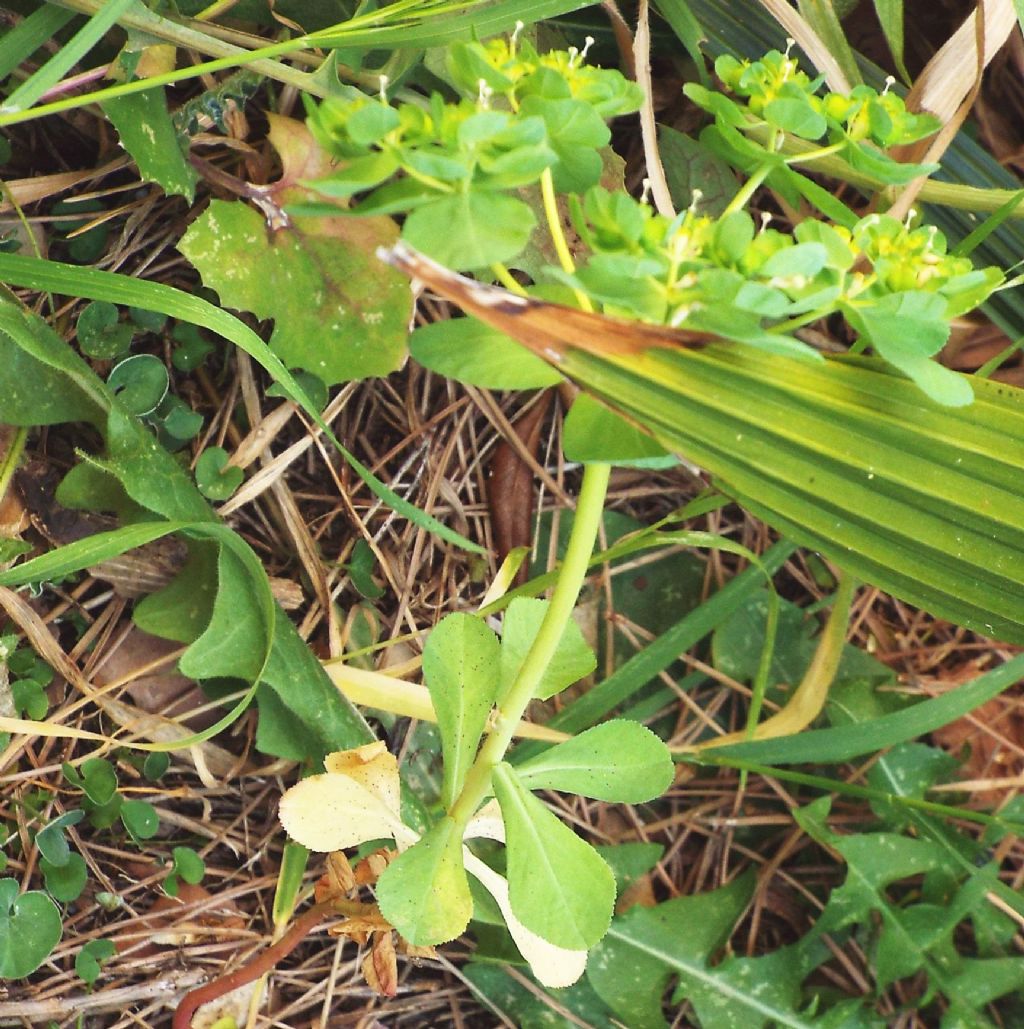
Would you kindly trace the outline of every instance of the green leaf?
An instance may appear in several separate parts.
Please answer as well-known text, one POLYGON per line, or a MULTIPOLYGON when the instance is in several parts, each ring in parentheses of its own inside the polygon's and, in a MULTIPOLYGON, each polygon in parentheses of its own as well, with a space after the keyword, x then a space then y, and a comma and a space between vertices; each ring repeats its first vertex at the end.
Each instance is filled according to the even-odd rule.
MULTIPOLYGON (((483 548, 440 523, 388 488, 341 443, 319 415, 287 369, 254 331, 230 314, 191 294, 157 283, 143 282, 121 275, 44 260, 0 253, 0 278, 9 284, 143 307, 207 328, 239 346, 286 388, 289 396, 307 413, 371 491, 398 513, 422 528, 472 552, 483 553, 483 548)), ((96 379, 42 321, 12 304, 0 304, 0 346, 9 332, 17 339, 11 364, 0 361, 0 398, 4 399, 4 419, 14 424, 36 425, 80 418, 101 422, 110 400, 96 386, 96 379), (92 406, 72 394, 73 406, 55 401, 34 390, 30 396, 8 383, 17 383, 20 372, 28 374, 28 381, 42 384, 52 378, 56 391, 69 392, 49 373, 51 368, 61 369, 77 384, 92 406), (34 364, 16 350, 25 347, 36 360, 34 364), (63 408, 64 418, 54 415, 63 408), (41 409, 48 417, 38 417, 41 409)))
POLYGON ((13 879, 0 879, 0 978, 17 979, 26 977, 40 966, 61 939, 62 926, 60 913, 53 901, 43 892, 33 891, 19 895, 17 881, 13 879))
POLYGON ((951 939, 959 924, 975 910, 997 882, 998 867, 994 864, 972 870, 962 885, 945 887, 940 902, 920 895, 919 876, 929 873, 944 874, 949 860, 943 847, 932 841, 883 832, 843 835, 834 834, 825 826, 831 799, 824 797, 794 814, 799 825, 813 838, 838 852, 847 864, 847 876, 842 885, 833 890, 813 933, 830 933, 850 925, 876 923, 875 976, 879 991, 899 980, 923 971, 932 986, 939 989, 950 1001, 970 1011, 972 1004, 971 994, 958 994, 958 982, 952 978, 959 961, 951 939), (901 891, 898 883, 911 880, 901 891), (906 896, 902 902, 898 899, 902 891, 906 896))
POLYGON ((852 321, 869 341, 880 356, 913 379, 922 390, 938 403, 950 406, 963 406, 971 403, 974 396, 968 380, 927 359, 940 350, 948 338, 950 329, 946 314, 946 302, 938 294, 921 291, 906 291, 880 298, 868 306, 856 308, 850 312, 852 321))
POLYGON ((87 356, 101 360, 113 360, 128 350, 132 342, 133 330, 131 324, 119 322, 119 313, 116 306, 103 301, 94 301, 86 306, 79 315, 76 327, 76 332, 80 348, 87 356))
POLYGON ((81 777, 81 785, 87 797, 96 805, 102 806, 110 802, 116 794, 118 785, 116 773, 112 765, 103 758, 91 758, 84 761, 80 769, 81 777))
POLYGON ((1024 494, 1013 468, 1024 459, 1024 425, 1019 416, 1019 391, 1004 385, 974 380, 975 404, 961 410, 930 403, 915 386, 868 359, 792 360, 763 354, 746 347, 710 346, 700 350, 662 349, 622 360, 568 348, 558 366, 565 374, 648 428, 661 443, 708 469, 728 494, 795 541, 822 552, 857 577, 938 615, 990 636, 1024 642, 1024 612, 1019 601, 1024 581, 1024 494))
POLYGON ((543 119, 547 128, 548 143, 558 156, 558 162, 552 170, 555 189, 560 193, 582 193, 599 181, 602 170, 602 160, 598 151, 609 143, 612 134, 603 119, 589 103, 574 99, 553 99, 537 96, 527 96, 521 106, 521 116, 538 116, 543 119))
POLYGON ((147 802, 139 800, 126 800, 121 806, 119 813, 121 820, 131 836, 136 840, 144 840, 152 838, 159 829, 159 817, 154 807, 147 802))
POLYGON ((250 682, 260 676, 267 662, 268 644, 275 618, 272 604, 269 600, 264 571, 250 551, 248 556, 237 547, 221 546, 218 560, 218 586, 209 623, 202 634, 190 646, 178 663, 182 673, 197 680, 221 677, 242 678, 250 682))
MULTIPOLYGON (((677 898, 650 908, 635 906, 623 915, 616 917, 608 934, 592 953, 588 962, 587 977, 598 994, 633 1029, 663 1029, 668 1025, 662 1013, 662 997, 672 975, 686 975, 690 983, 701 978, 713 985, 719 974, 711 963, 743 912, 754 890, 755 878, 749 873, 714 891, 677 898)), ((757 1024, 740 1022, 743 1026, 757 1024)))
POLYGON ((403 227, 402 237, 413 246, 435 260, 455 270, 467 270, 511 261, 520 254, 528 242, 536 224, 535 216, 528 205, 514 197, 499 194, 467 192, 447 195, 418 207, 409 214, 403 227))
MULTIPOLYGON (((503 624, 500 657, 500 685, 497 701, 501 701, 513 684, 543 622, 548 605, 547 601, 521 597, 513 600, 506 610, 503 624)), ((552 660, 545 671, 536 695, 539 699, 547 699, 594 671, 597 659, 574 621, 568 621, 552 660)))
POLYGON ((216 501, 226 501, 238 488, 244 479, 244 473, 241 467, 227 465, 230 456, 223 448, 214 446, 205 448, 198 458, 195 467, 196 483, 201 493, 209 499, 216 501))
POLYGON ((187 160, 180 140, 170 117, 163 88, 154 88, 129 95, 108 99, 101 107, 116 129, 122 146, 134 160, 144 181, 156 182, 168 195, 182 195, 190 205, 194 199, 197 174, 187 160))
MULTIPOLYGON (((712 638, 712 654, 715 667, 726 675, 743 682, 754 680, 760 662, 768 617, 769 599, 767 591, 759 590, 717 627, 712 638)), ((785 684, 793 686, 800 682, 816 651, 819 622, 791 602, 779 599, 779 615, 769 674, 769 684, 785 684)), ((893 671, 858 647, 848 644, 843 649, 839 667, 836 673, 836 682, 857 678, 880 682, 893 679, 893 671)))
MULTIPOLYGON (((693 202, 695 190, 700 190, 701 195, 697 208, 698 213, 716 217, 723 213, 737 188, 736 177, 729 165, 711 151, 689 136, 668 126, 662 125, 658 127, 658 142, 671 197, 677 210, 684 210, 693 202)), ((671 23, 671 18, 663 3, 662 11, 671 23)))
POLYGON ((23 111, 30 107, 49 89, 55 85, 84 57, 91 51, 117 21, 133 4, 135 0, 110 0, 74 34, 70 40, 65 41, 47 61, 7 96, 0 109, 0 115, 23 111))
POLYGON ((455 612, 441 620, 429 634, 423 653, 423 673, 437 717, 442 742, 444 776, 441 799, 446 808, 450 807, 462 789, 498 691, 500 649, 497 637, 479 617, 455 612))
POLYGON ((36 720, 44 719, 49 708, 49 699, 43 686, 34 680, 30 679, 20 679, 10 684, 11 695, 16 711, 24 713, 25 717, 36 720))
POLYGON ((849 87, 854 87, 862 82, 861 74, 853 51, 844 32, 832 0, 799 0, 798 7, 801 14, 815 31, 846 77, 849 87))
POLYGON ((415 844, 390 864, 378 880, 376 894, 381 913, 407 941, 417 946, 437 945, 456 938, 464 931, 472 914, 473 904, 462 856, 462 837, 454 821, 445 816, 415 844))
POLYGON ((113 368, 106 383, 124 408, 133 414, 140 416, 149 414, 157 408, 167 393, 169 381, 167 370, 162 361, 151 354, 141 354, 128 357, 113 368))
POLYGON ((825 134, 828 124, 824 116, 813 107, 807 97, 790 97, 777 98, 769 101, 764 108, 764 117, 767 122, 781 130, 808 140, 818 140, 825 134))
POLYGON ((320 662, 298 634, 289 618, 279 607, 275 607, 274 629, 270 657, 263 672, 257 698, 260 705, 260 716, 257 729, 257 745, 262 752, 298 761, 320 761, 325 754, 358 746, 374 740, 374 735, 360 713, 342 697, 320 662))
POLYGON ((873 0, 876 15, 890 49, 894 63, 904 82, 911 83, 911 78, 904 63, 904 5, 903 0, 873 0))
POLYGON ((347 568, 353 585, 362 596, 369 600, 377 600, 385 593, 384 588, 378 585, 371 576, 376 564, 376 557, 372 549, 365 539, 359 538, 354 545, 347 568))
POLYGON ((670 457, 665 449, 645 433, 586 394, 580 393, 574 401, 565 419, 563 430, 563 449, 568 460, 583 462, 602 461, 623 464, 641 463, 670 457))
POLYGON ((142 768, 143 775, 151 782, 156 782, 168 771, 170 764, 170 758, 168 754, 161 752, 151 752, 145 756, 142 768))
POLYGON ((94 986, 99 977, 102 962, 114 956, 117 950, 113 941, 104 939, 94 939, 86 942, 79 951, 75 959, 75 972, 89 987, 94 986))
POLYGON ((466 384, 497 390, 514 390, 540 388, 556 384, 562 380, 558 372, 506 335, 471 318, 459 318, 433 322, 415 329, 409 339, 410 354, 421 364, 439 374, 466 384))
MULTIPOLYGON (((505 1020, 502 1024, 511 1024, 520 1029, 578 1029, 581 1025, 593 1029, 615 1029, 623 1024, 612 1020, 611 1013, 585 980, 564 989, 548 992, 531 978, 528 986, 520 979, 528 973, 518 972, 514 977, 509 968, 479 960, 482 950, 478 944, 476 958, 460 970, 487 1005, 505 1020), (561 1011, 570 1012, 564 1016, 561 1011)), ((488 954, 487 961, 493 960, 488 954)))
POLYGON ((194 850, 188 847, 175 847, 172 851, 174 872, 186 882, 194 885, 199 883, 205 875, 206 869, 204 861, 194 850))
POLYGON ((618 719, 603 723, 558 744, 536 757, 517 765, 516 771, 522 786, 530 790, 549 789, 572 793, 612 802, 639 803, 659 797, 673 781, 674 767, 668 748, 653 732, 636 722, 618 719))
POLYGON ((511 766, 501 762, 492 774, 494 791, 500 805, 506 832, 509 893, 512 910, 523 925, 549 942, 570 950, 590 949, 605 934, 610 923, 615 895, 615 881, 610 869, 597 853, 530 793, 511 766))
POLYGON ((398 367, 404 355, 406 330, 411 310, 411 293, 399 275, 381 265, 374 255, 375 247, 393 242, 396 230, 384 219, 291 218, 288 226, 269 233, 260 214, 244 203, 215 200, 184 236, 178 247, 199 270, 205 284, 216 290, 223 304, 276 321, 269 347, 286 366, 306 369, 328 384, 387 374, 398 367))
POLYGON ((63 831, 65 827, 76 825, 85 817, 85 812, 80 810, 67 812, 51 821, 36 834, 35 843, 42 858, 48 861, 51 866, 59 867, 65 865, 69 859, 71 852, 66 838, 63 831))
POLYGON ((48 5, 37 8, 8 29, 0 40, 0 77, 5 78, 43 45, 47 43, 75 16, 75 12, 48 5))
POLYGON ((53 864, 44 857, 40 858, 39 865, 44 877, 45 885, 48 892, 57 902, 66 904, 74 901, 80 896, 86 885, 88 874, 86 862, 79 854, 73 852, 68 855, 67 861, 61 865, 53 864))

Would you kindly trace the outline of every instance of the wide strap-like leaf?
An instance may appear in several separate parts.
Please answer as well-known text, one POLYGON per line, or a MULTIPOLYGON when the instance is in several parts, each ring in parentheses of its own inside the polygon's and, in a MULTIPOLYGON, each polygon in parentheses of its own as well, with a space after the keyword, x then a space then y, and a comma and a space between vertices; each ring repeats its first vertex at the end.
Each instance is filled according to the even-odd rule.
POLYGON ((911 383, 867 357, 803 361, 765 354, 742 346, 717 345, 691 350, 662 348, 621 356, 592 354, 567 346, 558 357, 562 371, 654 435, 664 445, 705 467, 741 505, 802 545, 818 550, 858 577, 939 616, 1008 642, 1024 642, 1024 393, 1004 384, 974 379, 975 403, 955 410, 932 403, 911 383))

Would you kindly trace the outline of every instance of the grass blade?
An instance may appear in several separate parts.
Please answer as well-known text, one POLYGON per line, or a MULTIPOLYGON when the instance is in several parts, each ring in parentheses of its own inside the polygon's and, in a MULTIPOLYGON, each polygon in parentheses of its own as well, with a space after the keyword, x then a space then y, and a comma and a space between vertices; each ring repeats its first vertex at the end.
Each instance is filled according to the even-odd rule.
POLYGON ((40 96, 62 79, 78 61, 91 51, 118 19, 137 0, 107 0, 106 4, 66 43, 46 63, 10 94, 0 109, 2 113, 21 112, 32 106, 40 96))
POLYGON ((291 374, 260 337, 236 317, 195 296, 159 283, 136 280, 124 275, 18 255, 0 254, 0 281, 19 286, 143 308, 203 327, 229 340, 249 355, 279 382, 291 397, 316 424, 372 492, 397 512, 421 528, 472 552, 485 553, 484 548, 460 535, 391 490, 340 443, 291 374))

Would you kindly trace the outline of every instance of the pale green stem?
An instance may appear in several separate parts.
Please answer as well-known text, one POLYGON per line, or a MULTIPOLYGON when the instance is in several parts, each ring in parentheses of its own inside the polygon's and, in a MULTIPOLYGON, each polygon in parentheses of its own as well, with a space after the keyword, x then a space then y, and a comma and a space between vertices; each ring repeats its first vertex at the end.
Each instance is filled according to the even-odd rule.
POLYGON ((774 168, 774 164, 766 162, 758 167, 742 187, 737 192, 722 213, 722 218, 743 208, 774 168))
MULTIPOLYGON (((540 182, 544 212, 550 235, 562 270, 568 274, 575 273, 575 264, 562 228, 561 220, 559 215, 551 170, 547 168, 543 171, 540 182)), ((574 289, 575 298, 581 309, 592 313, 593 307, 589 298, 580 290, 574 289)))
POLYGON ((496 280, 502 284, 506 289, 519 295, 526 295, 526 291, 523 287, 511 274, 508 268, 503 263, 495 262, 491 264, 490 269, 496 280))
POLYGON ((0 458, 0 502, 4 498, 24 451, 29 429, 22 427, 18 427, 13 434, 6 452, 0 458))
POLYGON ((490 791, 493 769, 503 758, 512 740, 514 731, 541 683, 543 676, 555 653, 571 615, 584 581, 602 517, 611 465, 586 464, 566 553, 541 627, 516 679, 498 708, 494 724, 467 776, 464 786, 449 813, 459 827, 464 828, 490 791))
POLYGON ((826 158, 843 150, 848 144, 844 141, 801 154, 798 154, 785 158, 785 164, 790 165, 808 163, 826 158))

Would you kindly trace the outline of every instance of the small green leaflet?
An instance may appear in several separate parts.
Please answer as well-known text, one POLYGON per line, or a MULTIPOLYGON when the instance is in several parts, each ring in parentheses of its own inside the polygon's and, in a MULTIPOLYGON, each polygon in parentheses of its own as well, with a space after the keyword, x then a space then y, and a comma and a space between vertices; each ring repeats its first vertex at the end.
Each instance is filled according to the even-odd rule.
POLYGON ((674 767, 668 748, 653 732, 637 722, 618 719, 603 723, 547 750, 540 755, 517 766, 516 770, 521 784, 529 790, 552 789, 612 802, 639 803, 659 797, 673 781, 674 767))
MULTIPOLYGON (((499 703, 511 687, 536 637, 548 607, 547 601, 530 598, 515 598, 506 610, 503 625, 500 664, 500 688, 498 696, 499 703)), ((589 674, 596 668, 596 658, 575 622, 569 620, 553 658, 546 670, 536 696, 541 699, 547 699, 589 674)))

